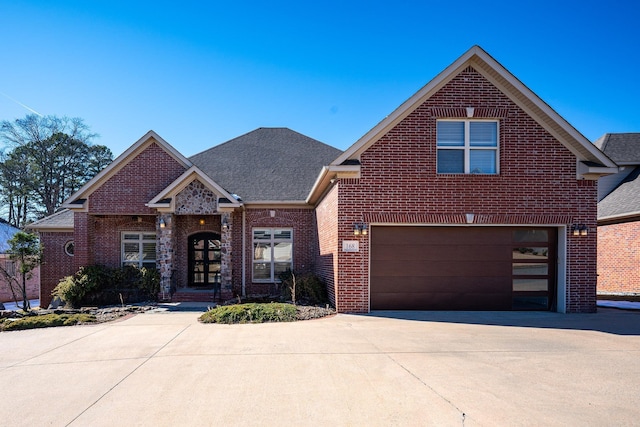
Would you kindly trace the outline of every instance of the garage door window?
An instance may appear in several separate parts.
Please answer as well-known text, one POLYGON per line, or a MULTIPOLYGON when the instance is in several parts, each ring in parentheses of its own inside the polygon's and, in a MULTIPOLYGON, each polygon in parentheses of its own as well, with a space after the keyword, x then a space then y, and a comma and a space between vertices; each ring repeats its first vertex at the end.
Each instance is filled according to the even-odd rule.
POLYGON ((554 292, 554 273, 553 262, 555 258, 551 255, 554 249, 555 242, 550 242, 550 233, 548 229, 515 229, 512 235, 514 247, 512 251, 512 277, 513 309, 550 309, 554 292))
POLYGON ((498 174, 498 122, 486 120, 439 120, 437 124, 437 172, 451 174, 498 174))

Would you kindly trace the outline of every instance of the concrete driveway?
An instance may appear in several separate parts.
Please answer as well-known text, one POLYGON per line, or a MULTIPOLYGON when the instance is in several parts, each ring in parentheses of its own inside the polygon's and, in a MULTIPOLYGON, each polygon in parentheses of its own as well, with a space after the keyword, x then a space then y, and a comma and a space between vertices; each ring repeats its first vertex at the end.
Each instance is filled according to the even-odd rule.
POLYGON ((0 377, 3 388, 0 407, 4 425, 102 426, 125 425, 179 426, 184 425, 436 425, 441 426, 510 425, 638 425, 640 417, 640 313, 602 308, 597 315, 567 315, 551 313, 439 312, 379 312, 368 315, 339 315, 325 319, 285 324, 239 325, 203 325, 196 322, 198 312, 165 312, 147 313, 110 324, 0 333, 0 377))

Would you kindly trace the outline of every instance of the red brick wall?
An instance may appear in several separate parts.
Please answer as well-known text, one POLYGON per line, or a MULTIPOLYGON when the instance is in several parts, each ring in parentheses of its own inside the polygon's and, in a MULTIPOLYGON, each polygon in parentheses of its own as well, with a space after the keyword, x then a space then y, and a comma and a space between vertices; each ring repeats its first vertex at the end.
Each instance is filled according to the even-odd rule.
POLYGON ((339 250, 338 231, 338 183, 330 189, 330 190, 318 204, 315 210, 316 224, 316 230, 318 242, 318 251, 315 269, 316 274, 321 277, 326 284, 329 298, 331 303, 336 307, 336 288, 338 272, 338 254, 339 250))
MULTIPOLYGON (((432 222, 448 223, 451 218, 463 218, 465 213, 473 213, 487 224, 506 224, 585 223, 591 231, 587 237, 568 237, 568 310, 575 312, 595 312, 596 206, 596 181, 576 181, 576 159, 566 148, 475 70, 467 68, 361 155, 361 178, 340 180, 339 195, 339 240, 353 240, 352 223, 366 221, 368 213, 408 213, 407 222, 420 223, 425 215, 430 216, 432 222), (436 119, 465 116, 468 105, 476 108, 475 117, 500 119, 500 175, 449 175, 436 173, 436 119)), ((368 237, 360 237, 360 253, 339 252, 338 291, 337 307, 341 311, 366 312, 368 308, 368 237)))
POLYGON ((97 189, 89 198, 89 213, 98 214, 156 214, 155 210, 144 206, 186 170, 173 158, 156 143, 152 143, 97 189))
MULTIPOLYGON (((310 209, 246 209, 246 225, 245 234, 246 244, 245 253, 246 291, 247 295, 269 293, 275 291, 275 285, 270 283, 253 283, 252 278, 252 268, 253 252, 252 229, 256 227, 284 227, 293 229, 293 264, 295 272, 310 272, 314 270, 314 262, 317 252, 317 241, 315 232, 314 211, 310 209), (275 211, 275 217, 270 216, 270 210, 275 211)), ((233 258, 233 276, 234 290, 239 294, 241 293, 242 279, 242 262, 239 256, 233 258)), ((233 246, 238 249, 235 253, 241 253, 242 243, 242 226, 241 216, 233 220, 233 246)))
POLYGON ((74 217, 75 247, 74 268, 76 272, 80 267, 95 264, 114 266, 120 265, 120 237, 122 231, 155 231, 155 222, 156 210, 144 206, 185 171, 184 167, 158 145, 152 142, 91 194, 88 199, 88 212, 75 212, 74 217), (134 216, 141 216, 142 222, 138 223, 134 216), (104 216, 112 213, 112 217, 104 216))
POLYGON ((102 217, 90 215, 89 218, 94 223, 93 228, 92 264, 107 266, 112 268, 121 266, 121 240, 123 231, 156 233, 156 216, 152 215, 135 217, 127 215, 123 215, 102 217))
POLYGON ((44 254, 40 270, 40 306, 46 308, 51 301, 51 293, 60 280, 64 277, 75 273, 74 262, 74 257, 67 255, 64 250, 64 247, 67 242, 75 240, 73 232, 40 232, 39 236, 44 249, 44 254))
POLYGON ((634 221, 625 223, 606 225, 598 227, 598 263, 597 267, 598 275, 597 289, 599 293, 627 293, 640 294, 640 222, 634 221))

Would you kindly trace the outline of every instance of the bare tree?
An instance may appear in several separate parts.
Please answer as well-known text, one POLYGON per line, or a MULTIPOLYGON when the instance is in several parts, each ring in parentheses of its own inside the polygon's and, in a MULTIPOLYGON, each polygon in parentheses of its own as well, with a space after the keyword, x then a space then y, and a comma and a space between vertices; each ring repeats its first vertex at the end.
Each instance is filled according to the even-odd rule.
POLYGON ((62 202, 113 160, 112 152, 105 146, 90 144, 91 140, 97 135, 90 132, 88 126, 79 118, 71 118, 51 116, 42 117, 34 115, 29 115, 22 119, 0 122, 0 138, 7 146, 9 150, 3 154, 0 169, 0 184, 9 222, 19 228, 28 222, 30 216, 38 218, 55 213, 62 202))

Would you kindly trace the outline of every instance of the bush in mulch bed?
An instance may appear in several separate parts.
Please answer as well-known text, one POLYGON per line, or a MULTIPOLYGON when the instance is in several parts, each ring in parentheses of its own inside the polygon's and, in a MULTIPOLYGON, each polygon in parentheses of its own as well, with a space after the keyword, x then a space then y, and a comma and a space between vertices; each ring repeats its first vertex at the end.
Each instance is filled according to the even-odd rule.
POLYGON ((309 320, 335 314, 335 310, 328 307, 326 308, 307 306, 297 306, 287 303, 282 303, 272 302, 270 303, 250 303, 227 305, 223 305, 212 309, 200 316, 199 321, 203 323, 220 323, 227 324, 250 323, 285 322, 290 322, 300 320, 309 320))
POLYGON ((78 324, 95 323, 97 320, 95 315, 86 313, 59 314, 51 313, 43 315, 30 315, 23 317, 15 318, 17 317, 2 319, 0 323, 0 331, 23 330, 27 329, 42 328, 60 326, 70 326, 78 324))

